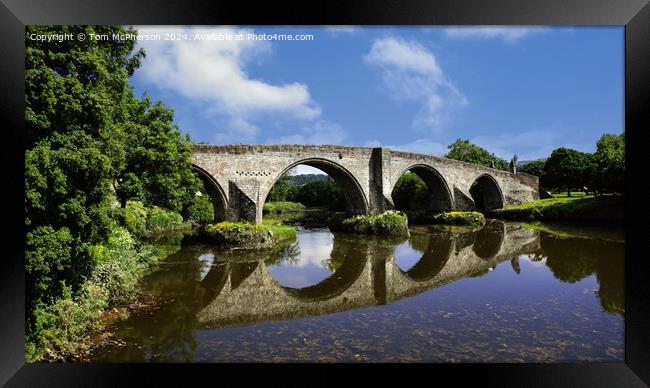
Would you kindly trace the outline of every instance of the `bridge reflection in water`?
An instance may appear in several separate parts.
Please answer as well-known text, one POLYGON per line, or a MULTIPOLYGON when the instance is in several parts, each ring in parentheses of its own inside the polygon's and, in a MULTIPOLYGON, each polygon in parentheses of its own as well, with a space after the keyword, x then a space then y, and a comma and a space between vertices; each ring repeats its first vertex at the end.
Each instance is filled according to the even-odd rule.
POLYGON ((420 260, 408 270, 401 269, 396 262, 395 247, 407 240, 396 240, 335 234, 330 264, 336 271, 318 284, 302 288, 294 288, 281 285, 269 271, 268 266, 291 255, 291 248, 277 258, 249 262, 217 261, 202 282, 202 287, 206 290, 204 304, 197 312, 198 325, 203 328, 216 328, 272 320, 292 319, 390 303, 442 285, 461 278, 486 272, 504 260, 512 260, 523 254, 531 254, 539 251, 539 233, 498 221, 493 221, 478 232, 455 232, 431 227, 412 231, 411 243, 412 248, 423 253, 420 260))
MULTIPOLYGON (((125 362, 135 361, 274 360, 280 353, 287 360, 314 360, 313 355, 294 342, 306 340, 318 343, 321 335, 337 347, 339 335, 348 336, 346 345, 376 340, 375 335, 388 336, 374 347, 374 360, 403 360, 418 356, 404 354, 423 345, 419 336, 404 337, 404 332, 434 335, 436 346, 425 346, 425 359, 442 361, 462 357, 470 361, 485 361, 496 355, 504 362, 515 360, 546 361, 563 360, 579 357, 598 360, 619 360, 623 343, 624 295, 624 243, 621 239, 600 238, 558 238, 511 223, 492 221, 479 231, 469 232, 431 227, 412 227, 410 238, 399 240, 331 233, 326 229, 300 229, 297 242, 289 243, 263 255, 259 252, 227 251, 204 245, 189 244, 157 265, 157 269, 142 280, 141 289, 160 302, 156 307, 136 312, 111 328, 117 341, 94 351, 94 361, 125 362), (482 347, 465 354, 466 348, 455 349, 459 336, 482 347), (504 353, 499 338, 511 338, 510 353, 504 353), (481 277, 494 269, 494 276, 462 284, 461 279, 481 277), (574 345, 570 353, 563 353, 568 340, 590 345, 574 345), (363 328, 369 325, 375 325, 371 335, 363 328), (427 292, 445 284, 449 285, 433 293, 427 292), (450 311, 464 316, 451 319, 450 311), (317 334, 304 334, 312 326, 317 334), (501 319, 504 314, 511 318, 507 322, 501 319), (521 358, 515 349, 527 354, 521 358), (573 337, 557 333, 568 331, 573 337)), ((325 360, 356 360, 353 348, 344 355, 335 355, 337 351, 324 346, 309 349, 325 360)))

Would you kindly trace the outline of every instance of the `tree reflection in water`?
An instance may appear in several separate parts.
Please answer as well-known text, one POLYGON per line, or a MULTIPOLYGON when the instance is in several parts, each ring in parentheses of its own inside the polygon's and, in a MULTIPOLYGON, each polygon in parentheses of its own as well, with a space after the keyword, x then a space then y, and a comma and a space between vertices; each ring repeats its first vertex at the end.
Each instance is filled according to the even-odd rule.
MULTIPOLYGON (((108 346, 96 352, 98 361, 192 361, 197 351, 197 330, 241 325, 279 319, 291 319, 386 304, 421 293, 462 278, 483 276, 502 262, 509 261, 515 274, 521 274, 521 258, 545 263, 558 281, 572 284, 594 274, 599 285, 598 298, 604 310, 624 316, 624 243, 583 238, 557 238, 542 232, 523 229, 515 224, 492 221, 479 231, 423 227, 414 228, 409 239, 390 239, 337 233, 331 236, 331 252, 317 261, 330 275, 316 283, 297 288, 283 286, 270 274, 269 269, 284 266, 299 266, 304 255, 299 242, 288 242, 269 251, 227 251, 204 245, 189 245, 161 262, 142 282, 142 292, 150 294, 160 302, 157 308, 136 312, 113 328, 117 338, 127 344, 122 347, 108 346), (399 268, 396 259, 397 247, 406 245, 421 257, 409 268, 399 268), (198 259, 205 254, 215 255, 212 263, 198 259), (205 274, 207 264, 210 270, 205 274)), ((311 233, 308 229, 299 233, 311 233)))

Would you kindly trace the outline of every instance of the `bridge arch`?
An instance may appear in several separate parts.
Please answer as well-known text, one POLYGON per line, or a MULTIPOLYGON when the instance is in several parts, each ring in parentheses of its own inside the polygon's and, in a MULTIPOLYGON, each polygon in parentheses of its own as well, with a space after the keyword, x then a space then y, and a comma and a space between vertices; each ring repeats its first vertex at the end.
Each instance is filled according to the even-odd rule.
POLYGON ((448 211, 452 210, 452 195, 448 184, 444 177, 432 166, 425 164, 414 164, 401 171, 401 172, 392 184, 391 191, 391 197, 393 194, 397 182, 405 173, 409 171, 413 173, 423 180, 429 190, 430 194, 429 207, 427 211, 437 212, 444 211, 448 211))
MULTIPOLYGON (((434 278, 443 269, 450 258, 452 251, 453 239, 444 239, 434 238, 426 236, 427 244, 419 261, 409 269, 404 270, 398 266, 401 272, 412 281, 419 282, 425 282, 434 278)), ((412 236, 412 242, 417 241, 412 236)), ((414 245, 414 249, 418 250, 414 245)))
POLYGON ((317 284, 301 288, 296 288, 281 286, 282 289, 289 295, 301 301, 322 301, 330 299, 340 295, 348 289, 355 283, 362 273, 367 264, 368 259, 358 260, 351 258, 343 262, 342 266, 328 277, 317 284))
POLYGON ((261 210, 272 188, 281 176, 293 168, 299 165, 305 165, 319 169, 329 175, 341 189, 345 195, 346 203, 346 211, 349 215, 368 214, 369 210, 369 205, 368 200, 361 185, 356 177, 347 169, 341 165, 328 159, 316 158, 307 158, 293 162, 285 168, 278 174, 269 187, 266 188, 262 197, 265 200, 259 204, 260 210, 260 214, 262 214, 261 210))
POLYGON ((473 181, 469 191, 475 204, 476 209, 483 212, 489 212, 489 211, 503 208, 504 204, 504 199, 502 191, 498 183, 494 177, 487 173, 485 173, 480 175, 473 181))
POLYGON ((505 223, 499 220, 489 220, 483 228, 476 232, 474 243, 472 247, 473 252, 480 258, 484 260, 491 260, 500 253, 505 239, 506 231, 505 223))
POLYGON ((228 203, 227 198, 223 189, 211 174, 204 169, 194 164, 191 165, 193 171, 196 172, 199 177, 203 182, 208 195, 213 203, 214 211, 215 221, 222 221, 226 220, 227 216, 228 203))

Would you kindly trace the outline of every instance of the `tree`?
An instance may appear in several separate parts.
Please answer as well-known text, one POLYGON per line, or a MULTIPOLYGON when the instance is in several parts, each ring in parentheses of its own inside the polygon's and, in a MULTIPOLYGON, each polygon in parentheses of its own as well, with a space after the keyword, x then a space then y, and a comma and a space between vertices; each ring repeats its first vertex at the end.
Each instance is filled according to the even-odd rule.
POLYGON ((293 178, 290 170, 281 175, 275 183, 271 189, 267 197, 266 201, 286 201, 290 190, 293 183, 293 178))
POLYGON ((594 156, 594 162, 596 166, 597 173, 594 178, 596 188, 602 192, 624 192, 625 158, 625 142, 624 133, 618 135, 612 134, 605 134, 597 141, 597 150, 594 156))
POLYGON ((469 139, 457 139, 456 141, 448 146, 449 152, 443 157, 458 160, 481 165, 506 171, 509 171, 509 163, 484 149, 469 142, 469 139))
POLYGON ((537 176, 539 179, 539 183, 540 187, 546 187, 545 176, 545 160, 535 160, 523 166, 520 170, 522 172, 537 176))
POLYGON ((346 201, 342 191, 336 183, 332 179, 328 177, 328 179, 323 181, 313 181, 299 187, 299 191, 295 195, 294 200, 308 207, 326 207, 332 210, 344 210, 346 201))
MULTIPOLYGON (((133 53, 135 41, 99 40, 50 42, 25 39, 25 116, 26 138, 25 167, 25 222, 27 231, 26 258, 26 287, 28 334, 33 323, 32 314, 37 304, 50 303, 60 296, 64 285, 76 291, 91 271, 94 264, 90 253, 92 245, 106 240, 110 226, 111 178, 124 166, 124 146, 126 111, 123 103, 129 94, 128 78, 139 65, 144 54, 141 50, 133 53)), ((137 31, 119 26, 27 26, 27 34, 91 34, 135 33, 137 31)))
POLYGON ((545 163, 544 171, 547 182, 552 189, 561 190, 566 190, 568 195, 571 196, 571 191, 575 189, 580 189, 589 188, 594 170, 593 158, 591 154, 584 153, 568 148, 562 147, 553 151, 550 157, 545 163))
POLYGON ((423 180, 413 172, 408 171, 400 177, 396 183, 392 193, 392 197, 396 209, 405 211, 410 210, 424 210, 429 208, 430 191, 423 180))
POLYGON ((149 206, 158 206, 177 212, 185 210, 194 200, 195 193, 202 188, 202 184, 191 168, 191 149, 189 137, 183 138, 178 128, 173 122, 173 111, 161 102, 153 103, 146 97, 139 101, 133 98, 129 101, 128 108, 129 120, 126 125, 127 131, 125 146, 126 153, 124 166, 115 177, 114 184, 117 195, 123 208, 129 199, 140 200, 149 206))
POLYGON ((77 34, 134 34, 138 31, 118 26, 28 26, 25 43, 25 116, 26 138, 25 163, 26 288, 26 332, 28 339, 44 327, 44 306, 51 305, 65 293, 77 297, 82 284, 92 273, 99 259, 95 247, 107 244, 109 233, 118 226, 113 218, 112 203, 117 193, 123 204, 129 199, 140 199, 151 205, 157 205, 177 212, 192 204, 199 181, 191 171, 189 139, 181 136, 177 127, 172 124, 173 112, 160 103, 153 104, 145 97, 141 102, 134 98, 129 79, 144 57, 144 50, 134 51, 135 40, 36 41, 26 38, 32 33, 46 35, 77 34))

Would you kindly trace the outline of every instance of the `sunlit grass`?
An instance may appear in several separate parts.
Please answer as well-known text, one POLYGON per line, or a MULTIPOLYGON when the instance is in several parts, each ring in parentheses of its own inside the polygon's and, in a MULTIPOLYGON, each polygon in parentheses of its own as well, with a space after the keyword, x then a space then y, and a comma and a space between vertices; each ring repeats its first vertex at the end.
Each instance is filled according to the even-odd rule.
POLYGON ((524 203, 519 205, 509 206, 503 209, 491 212, 491 216, 499 218, 529 220, 613 220, 618 221, 622 220, 624 215, 623 208, 624 202, 622 196, 612 195, 596 197, 592 195, 583 194, 569 197, 565 195, 541 200, 524 203))

